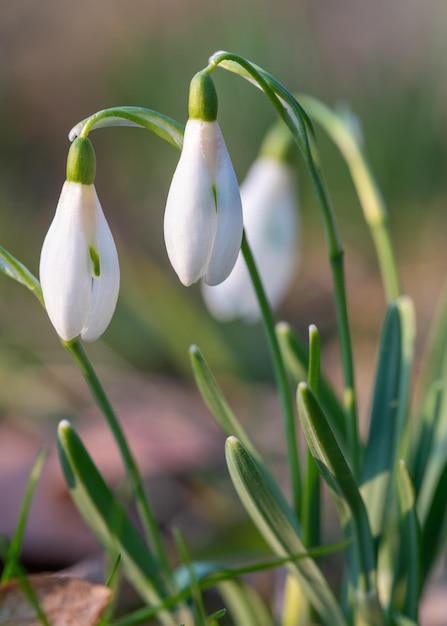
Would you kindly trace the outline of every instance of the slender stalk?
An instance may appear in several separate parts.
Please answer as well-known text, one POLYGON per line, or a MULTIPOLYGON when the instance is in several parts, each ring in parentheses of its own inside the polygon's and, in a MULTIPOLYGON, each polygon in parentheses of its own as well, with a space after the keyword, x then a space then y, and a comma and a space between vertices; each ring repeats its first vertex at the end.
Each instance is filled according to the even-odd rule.
POLYGON ((348 125, 333 111, 315 98, 305 95, 300 95, 299 99, 314 120, 320 124, 339 149, 349 169, 361 206, 375 246, 386 296, 388 301, 396 299, 401 295, 399 275, 389 228, 387 211, 379 189, 359 143, 348 125))
POLYGON ((172 587, 172 577, 169 563, 155 517, 146 494, 141 476, 134 458, 130 450, 118 419, 102 386, 79 340, 75 339, 70 341, 61 341, 77 365, 88 385, 100 409, 103 414, 119 448, 125 467, 131 481, 141 522, 145 532, 152 545, 160 566, 168 582, 172 587))
POLYGON ((244 232, 241 248, 255 291, 261 311, 262 318, 270 349, 282 407, 288 459, 293 497, 294 509, 298 519, 300 512, 301 481, 297 439, 297 432, 293 400, 286 371, 275 330, 275 325, 271 310, 252 254, 244 232))
POLYGON ((281 118, 288 126, 304 157, 318 201, 323 220, 333 281, 344 384, 344 401, 348 418, 347 434, 352 467, 355 476, 359 474, 359 457, 357 411, 355 392, 353 357, 346 297, 344 273, 344 255, 335 215, 323 177, 318 164, 319 159, 313 135, 312 125, 305 111, 289 91, 282 86, 276 79, 261 68, 238 55, 224 51, 216 53, 209 58, 208 72, 220 65, 225 69, 236 73, 258 86, 269 99, 281 118))
MULTIPOLYGON (((319 545, 320 541, 320 484, 319 479, 320 475, 314 458, 308 446, 307 445, 306 450, 304 486, 302 496, 302 518, 303 540, 306 547, 319 545)), ((309 349, 308 382, 310 388, 318 399, 318 392, 320 373, 320 340, 317 328, 313 324, 309 328, 309 349)))
POLYGON ((342 367, 344 379, 344 404, 349 418, 347 431, 348 439, 348 448, 351 454, 351 460, 353 474, 358 477, 359 469, 357 407, 355 389, 355 379, 352 346, 346 292, 344 265, 344 253, 334 213, 324 180, 315 157, 316 145, 307 141, 308 150, 304 154, 322 213, 324 223, 334 290, 342 367))

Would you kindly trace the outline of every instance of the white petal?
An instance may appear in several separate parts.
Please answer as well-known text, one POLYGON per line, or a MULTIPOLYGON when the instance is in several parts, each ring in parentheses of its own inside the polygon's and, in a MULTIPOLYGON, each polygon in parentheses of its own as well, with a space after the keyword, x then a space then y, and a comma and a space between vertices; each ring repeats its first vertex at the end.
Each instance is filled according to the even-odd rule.
POLYGON ((119 264, 117 252, 113 237, 101 207, 96 191, 94 191, 94 199, 95 205, 93 214, 95 219, 95 239, 89 242, 98 253, 100 265, 100 276, 91 278, 91 301, 89 314, 81 333, 81 338, 86 341, 94 341, 103 333, 109 324, 115 310, 119 292, 120 276, 119 264))
POLYGON ((218 134, 217 157, 215 176, 215 183, 217 206, 217 230, 211 256, 205 278, 206 283, 210 285, 217 285, 227 278, 234 266, 241 246, 243 227, 242 207, 238 183, 229 154, 220 130, 216 122, 218 134))
POLYGON ((65 182, 62 189, 55 216, 43 244, 40 262, 40 278, 46 308, 51 321, 61 338, 68 341, 79 334, 87 318, 90 309, 92 265, 84 232, 83 206, 89 201, 89 186, 71 182, 65 182))
POLYGON ((250 320, 252 319, 256 320, 259 316, 257 300, 255 294, 242 253, 240 253, 233 269, 228 278, 218 285, 212 286, 202 282, 202 294, 209 311, 213 314, 215 318, 223 321, 227 321, 238 317, 250 320))
POLYGON ((187 286, 197 281, 205 274, 209 261, 215 236, 217 222, 213 189, 213 182, 210 176, 208 156, 213 154, 214 131, 209 125, 214 123, 190 120, 186 124, 182 154, 173 177, 167 201, 164 219, 164 233, 167 252, 171 263, 183 284, 187 286))
POLYGON ((260 158, 254 163, 241 187, 241 193, 244 215, 244 223, 247 237, 270 304, 274 309, 284 296, 292 278, 297 262, 297 240, 298 224, 297 201, 293 169, 287 164, 276 159, 260 158))
MULTIPOLYGON (((241 194, 246 235, 270 304, 274 309, 283 297, 289 285, 296 265, 297 255, 296 250, 298 217, 294 175, 292 169, 286 163, 266 158, 259 158, 251 167, 240 189, 241 194)), ((209 310, 217 319, 226 320, 239 317, 251 322, 260 318, 260 311, 256 295, 241 252, 233 269, 227 280, 216 286, 202 285, 202 293, 209 310)))

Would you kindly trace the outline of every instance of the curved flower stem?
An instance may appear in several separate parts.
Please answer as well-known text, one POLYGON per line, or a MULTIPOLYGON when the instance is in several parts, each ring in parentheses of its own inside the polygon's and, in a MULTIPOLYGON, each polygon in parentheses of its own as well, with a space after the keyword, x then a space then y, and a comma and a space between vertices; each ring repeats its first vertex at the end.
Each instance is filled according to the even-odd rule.
POLYGON ((401 294, 400 283, 395 256, 388 225, 388 217, 385 205, 378 187, 370 168, 359 144, 354 134, 340 116, 318 100, 310 96, 300 94, 299 99, 309 112, 312 118, 320 124, 339 149, 350 171, 366 221, 370 230, 376 250, 386 295, 388 301, 397 299, 401 294))
POLYGON ((286 370, 277 338, 273 316, 252 254, 244 231, 241 250, 251 278, 261 311, 264 327, 267 337, 270 350, 283 413, 287 451, 294 505, 294 509, 298 519, 300 518, 301 481, 297 439, 296 423, 294 409, 294 405, 286 370))
POLYGON ((357 410, 355 392, 353 359, 344 275, 344 253, 334 212, 323 176, 319 167, 319 158, 315 143, 312 124, 305 111, 290 92, 286 89, 272 76, 259 67, 240 56, 229 52, 217 52, 209 59, 208 72, 219 66, 241 76, 261 89, 269 99, 281 118, 289 128, 304 157, 318 201, 323 220, 333 281, 338 325, 339 340, 344 381, 344 401, 348 418, 347 432, 349 450, 351 454, 350 462, 355 476, 359 474, 359 456, 357 410))
POLYGON ((118 419, 102 386, 79 340, 75 339, 70 341, 60 341, 68 351, 84 377, 95 399, 97 404, 104 416, 118 446, 133 488, 140 518, 144 530, 152 545, 167 583, 172 587, 172 575, 168 559, 156 521, 155 517, 148 500, 136 462, 130 450, 118 419))
POLYGON ((121 106, 98 111, 87 118, 77 123, 69 132, 69 138, 72 142, 76 137, 87 137, 92 130, 102 128, 117 126, 127 126, 144 128, 158 135, 176 148, 181 149, 183 141, 184 126, 175 120, 153 110, 140 107, 130 106, 121 106))

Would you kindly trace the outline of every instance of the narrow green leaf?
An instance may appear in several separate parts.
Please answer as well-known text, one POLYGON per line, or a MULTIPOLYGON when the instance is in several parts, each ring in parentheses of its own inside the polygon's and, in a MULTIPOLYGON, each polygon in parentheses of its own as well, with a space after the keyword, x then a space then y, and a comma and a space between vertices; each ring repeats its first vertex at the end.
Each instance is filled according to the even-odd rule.
POLYGON ((420 626, 418 622, 411 619, 406 616, 400 614, 396 614, 394 615, 393 616, 394 622, 396 626, 420 626))
MULTIPOLYGON (((320 501, 321 497, 320 480, 320 473, 310 450, 307 446, 306 452, 303 494, 302 492, 301 512, 302 534, 305 545, 311 546, 318 545, 321 541, 321 508, 320 501)), ((318 398, 321 378, 320 369, 320 340, 318 331, 315 325, 309 326, 309 354, 308 385, 318 398)))
MULTIPOLYGON (((447 352, 444 356, 443 370, 439 374, 439 380, 435 380, 431 391, 434 396, 431 403, 432 410, 424 413, 420 430, 416 432, 414 437, 415 459, 416 466, 419 470, 418 475, 417 510, 423 527, 435 500, 435 493, 441 480, 447 456, 447 395, 445 391, 445 382, 447 374, 447 352)), ((427 402, 431 401, 429 396, 427 402)))
POLYGON ((375 247, 380 266, 382 278, 388 300, 392 300, 400 296, 399 280, 394 251, 389 230, 387 211, 377 183, 362 151, 361 145, 351 124, 347 123, 341 116, 318 100, 307 95, 299 94, 297 98, 310 115, 311 119, 320 124, 339 149, 349 169, 362 208, 366 223, 368 224, 375 247))
POLYGON ((433 495, 442 473, 447 455, 447 395, 445 391, 445 384, 447 373, 447 285, 441 297, 431 329, 423 361, 423 369, 420 386, 421 391, 419 403, 421 407, 415 414, 423 417, 415 425, 412 432, 413 450, 412 473, 414 477, 417 496, 417 506, 420 520, 423 525, 432 501, 433 495))
MULTIPOLYGON (((279 322, 276 327, 276 331, 285 363, 288 370, 293 380, 297 384, 307 378, 309 354, 308 350, 304 343, 287 322, 279 322)), ((346 457, 348 458, 346 425, 347 421, 346 415, 344 410, 332 387, 325 377, 321 374, 320 378, 318 396, 324 411, 330 420, 331 426, 346 457)))
POLYGON ((173 534, 174 541, 177 549, 178 554, 188 574, 189 584, 194 612, 194 626, 205 626, 208 622, 202 595, 201 589, 198 583, 198 579, 195 573, 194 565, 191 559, 184 535, 179 529, 174 529, 173 534))
POLYGON ((26 286, 38 299, 42 305, 44 305, 42 293, 39 281, 25 266, 8 252, 4 248, 0 247, 0 270, 9 277, 26 286))
POLYGON ((345 459, 322 409, 314 395, 306 383, 299 383, 297 395, 299 417, 307 443, 313 455, 322 476, 327 483, 334 497, 345 536, 354 535, 352 571, 352 581, 355 591, 358 610, 369 619, 373 616, 377 624, 383 624, 383 617, 377 594, 374 547, 365 506, 354 477, 345 459))
POLYGON ((423 370, 421 376, 420 388, 422 391, 420 399, 421 406, 417 414, 422 413, 423 407, 426 403, 426 397, 424 394, 428 393, 432 386, 437 381, 444 380, 445 366, 447 347, 447 284, 446 284, 441 295, 434 318, 434 322, 431 326, 423 361, 423 370))
POLYGON ((260 596, 253 587, 249 587, 238 580, 228 580, 217 585, 219 592, 222 596, 225 606, 228 610, 234 624, 234 626, 273 626, 273 619, 266 606, 260 596))
POLYGON ((114 126, 132 126, 144 128, 156 134, 176 147, 181 149, 183 142, 184 127, 174 120, 164 115, 152 110, 139 107, 129 106, 123 106, 102 110, 81 121, 72 128, 69 134, 70 141, 73 141, 77 136, 95 129, 114 126))
POLYGON ((432 450, 435 444, 435 439, 437 428, 441 413, 445 391, 445 383, 440 380, 435 380, 428 391, 420 422, 419 428, 417 434, 414 440, 413 460, 411 464, 414 484, 416 493, 419 494, 430 460, 432 450))
POLYGON ((413 485, 405 463, 402 459, 399 464, 398 481, 399 505, 403 536, 402 543, 405 548, 406 574, 406 583, 405 596, 403 606, 403 611, 406 616, 417 621, 421 584, 421 531, 415 505, 415 495, 413 485))
POLYGON ((447 462, 445 462, 435 489, 434 490, 432 499, 428 507, 422 524, 421 555, 421 588, 424 585, 437 556, 440 540, 445 527, 447 507, 447 462))
POLYGON ((375 537, 380 536, 383 531, 392 478, 395 473, 407 416, 409 390, 413 352, 414 326, 412 303, 406 298, 401 298, 389 305, 381 337, 370 423, 369 433, 362 473, 362 484, 361 489, 367 508, 372 532, 375 537))
POLYGON ((227 402, 212 373, 206 361, 198 347, 194 345, 190 347, 189 353, 195 379, 199 390, 205 402, 219 425, 227 436, 235 435, 250 452, 255 458, 260 459, 260 455, 257 451, 243 428, 227 402))
MULTIPOLYGON (((266 479, 265 473, 251 455, 235 437, 228 437, 226 445, 226 456, 229 472, 237 493, 251 518, 274 552, 280 556, 285 556, 305 550, 300 537, 300 529, 294 514, 279 488, 273 488, 272 482, 266 479)), ((347 625, 346 620, 327 582, 315 562, 309 558, 286 566, 289 571, 300 580, 307 597, 326 624, 340 626, 347 625)))
MULTIPOLYGON (((61 421, 58 430, 58 447, 61 464, 71 495, 81 515, 106 550, 113 556, 120 552, 122 565, 126 576, 143 599, 152 604, 160 604, 166 592, 160 578, 158 565, 122 506, 118 503, 97 469, 78 436, 67 421, 61 421)), ((172 617, 167 613, 162 613, 159 617, 164 624, 171 626, 175 623, 172 617)))
POLYGON ((1 578, 1 583, 5 583, 15 575, 22 544, 29 512, 33 496, 43 469, 47 456, 47 450, 42 450, 38 455, 30 474, 24 495, 15 532, 10 544, 4 560, 4 567, 1 578))

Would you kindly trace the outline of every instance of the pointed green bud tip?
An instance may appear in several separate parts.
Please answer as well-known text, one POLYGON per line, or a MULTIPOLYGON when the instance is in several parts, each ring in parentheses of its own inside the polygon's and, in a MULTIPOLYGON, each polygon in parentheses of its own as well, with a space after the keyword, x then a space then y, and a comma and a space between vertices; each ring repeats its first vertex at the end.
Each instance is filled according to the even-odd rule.
POLYGON ((218 104, 217 95, 213 82, 209 74, 202 72, 198 72, 192 79, 190 84, 189 99, 189 119, 199 119, 205 121, 215 121, 217 117, 218 104))
POLYGON ((96 172, 96 159, 94 149, 90 140, 85 137, 77 137, 72 143, 70 147, 67 159, 67 166, 66 173, 67 181, 81 183, 86 185, 93 184, 96 172))

